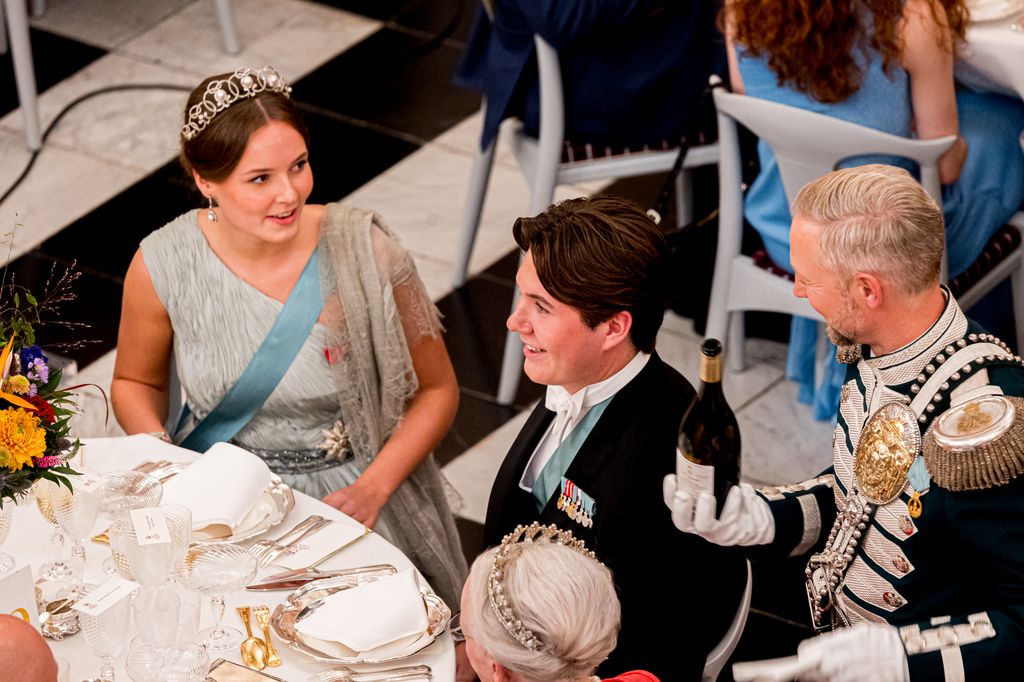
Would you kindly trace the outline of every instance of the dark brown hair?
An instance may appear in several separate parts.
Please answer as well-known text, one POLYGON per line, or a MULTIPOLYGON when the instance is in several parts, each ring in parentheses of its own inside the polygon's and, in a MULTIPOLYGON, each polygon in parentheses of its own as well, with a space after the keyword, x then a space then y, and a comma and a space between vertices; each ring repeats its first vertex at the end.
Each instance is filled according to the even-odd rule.
MULTIPOLYGON (((237 165, 253 133, 271 121, 281 121, 295 128, 309 147, 309 132, 297 108, 291 99, 282 93, 266 90, 248 98, 237 101, 224 110, 217 113, 207 127, 190 141, 180 137, 181 149, 179 159, 186 172, 191 175, 194 170, 203 178, 212 182, 219 182, 228 177, 237 165)), ((228 79, 232 74, 226 73, 208 77, 192 91, 185 108, 185 121, 191 108, 201 101, 210 81, 228 79)))
MULTIPOLYGON (((823 103, 843 102, 860 88, 863 74, 856 60, 856 52, 865 53, 869 46, 880 54, 887 74, 899 64, 903 45, 898 33, 904 10, 903 0, 728 0, 725 20, 739 48, 756 57, 764 55, 780 86, 789 85, 823 103), (873 30, 867 30, 864 17, 873 16, 873 30)), ((943 47, 952 51, 955 45, 963 41, 968 21, 968 11, 963 0, 930 0, 929 8, 937 24, 948 28, 949 39, 939 38, 943 47)))
POLYGON ((520 248, 530 251, 541 284, 557 300, 578 310, 585 324, 592 328, 623 310, 632 314, 631 338, 638 351, 651 352, 664 315, 664 270, 668 253, 667 243, 658 227, 638 205, 621 198, 605 196, 567 200, 553 205, 537 216, 516 219, 512 233, 520 248))

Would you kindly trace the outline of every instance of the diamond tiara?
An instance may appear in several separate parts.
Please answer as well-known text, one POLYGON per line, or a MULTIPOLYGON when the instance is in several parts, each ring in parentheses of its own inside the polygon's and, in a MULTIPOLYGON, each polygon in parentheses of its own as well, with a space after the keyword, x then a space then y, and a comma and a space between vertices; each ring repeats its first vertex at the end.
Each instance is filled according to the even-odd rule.
POLYGON ((522 543, 546 542, 566 546, 596 561, 594 552, 587 550, 583 541, 575 538, 571 532, 561 530, 554 524, 545 526, 535 522, 528 526, 520 525, 511 533, 505 536, 495 556, 488 578, 488 591, 491 608, 508 634, 525 647, 533 651, 542 651, 546 646, 533 631, 526 627, 518 617, 505 595, 502 583, 505 568, 518 556, 518 552, 512 553, 513 548, 522 543))
POLYGON ((190 141, 200 134, 210 123, 217 114, 226 109, 239 100, 250 98, 263 91, 277 92, 289 97, 292 89, 272 66, 266 66, 260 69, 239 68, 227 79, 210 81, 207 86, 201 101, 189 108, 187 119, 181 130, 181 135, 185 140, 190 141))

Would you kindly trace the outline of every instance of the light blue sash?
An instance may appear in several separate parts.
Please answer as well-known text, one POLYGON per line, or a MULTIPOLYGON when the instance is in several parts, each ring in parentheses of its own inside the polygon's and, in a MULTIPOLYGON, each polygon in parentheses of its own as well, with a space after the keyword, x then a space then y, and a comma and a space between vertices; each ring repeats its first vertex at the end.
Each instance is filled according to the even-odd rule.
POLYGON ((240 377, 216 406, 181 443, 183 447, 202 453, 215 443, 229 441, 251 420, 274 390, 292 363, 314 327, 323 307, 319 281, 316 249, 314 251, 271 328, 240 377))
POLYGON ((576 455, 614 396, 613 396, 593 406, 565 439, 559 445, 542 470, 532 489, 532 493, 538 505, 538 510, 542 511, 559 485, 563 476, 573 461, 576 455))

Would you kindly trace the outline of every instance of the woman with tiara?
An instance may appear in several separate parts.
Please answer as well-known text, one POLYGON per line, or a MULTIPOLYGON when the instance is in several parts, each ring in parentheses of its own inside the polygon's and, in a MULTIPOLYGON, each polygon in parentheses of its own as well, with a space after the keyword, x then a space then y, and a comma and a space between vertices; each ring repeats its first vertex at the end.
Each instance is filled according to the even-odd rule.
POLYGON ((180 136, 181 162, 208 205, 182 215, 145 238, 127 271, 111 402, 126 433, 153 433, 201 453, 218 441, 230 441, 260 456, 288 485, 322 500, 375 530, 406 553, 445 600, 453 603, 467 571, 440 473, 431 454, 451 424, 458 404, 458 386, 441 334, 439 317, 408 255, 377 213, 343 204, 307 205, 313 184, 308 132, 282 78, 271 66, 212 76, 196 86, 188 100, 180 136), (186 397, 186 411, 169 436, 165 434, 172 357, 186 397))
MULTIPOLYGON (((459 621, 469 663, 482 682, 599 682, 595 672, 616 645, 620 621, 620 605, 609 569, 568 532, 536 523, 518 528, 504 538, 502 544, 483 553, 474 562, 463 591, 459 621)), ((658 682, 658 678, 646 671, 630 671, 604 681, 609 682, 658 682)))

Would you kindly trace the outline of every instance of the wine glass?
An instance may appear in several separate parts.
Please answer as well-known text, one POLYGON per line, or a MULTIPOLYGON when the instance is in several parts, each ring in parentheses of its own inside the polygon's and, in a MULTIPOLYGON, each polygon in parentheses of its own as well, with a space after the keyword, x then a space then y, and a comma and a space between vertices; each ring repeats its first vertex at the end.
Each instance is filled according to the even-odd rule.
POLYGON ((83 477, 83 479, 75 482, 75 488, 73 492, 61 486, 51 490, 49 498, 57 520, 61 527, 72 539, 73 543, 71 554, 76 560, 75 574, 80 577, 84 568, 86 556, 83 542, 95 524, 99 511, 101 486, 95 477, 83 477))
POLYGON ((128 637, 131 597, 128 594, 96 617, 84 612, 79 612, 79 622, 90 650, 95 655, 101 658, 100 680, 107 682, 114 682, 114 661, 121 652, 128 637))
POLYGON ((145 539, 141 543, 134 525, 129 520, 121 525, 120 533, 123 550, 128 559, 128 564, 135 581, 146 587, 155 587, 165 581, 182 562, 187 551, 191 528, 191 510, 181 505, 170 504, 159 507, 165 519, 170 538, 169 542, 146 544, 145 539))
MULTIPOLYGON (((13 504, 9 504, 0 508, 0 546, 6 540, 11 528, 13 512, 13 504)), ((8 554, 0 552, 0 575, 5 574, 14 568, 15 564, 14 558, 8 554)))
POLYGON ((202 644, 209 652, 221 652, 238 646, 244 637, 237 629, 222 626, 225 604, 223 595, 242 589, 256 576, 257 560, 246 548, 230 544, 197 545, 190 550, 179 571, 183 584, 191 590, 210 596, 215 626, 198 633, 202 644))
POLYGON ((209 668, 209 656, 201 646, 185 642, 179 642, 169 647, 155 646, 135 638, 131 643, 131 647, 125 663, 129 676, 134 682, 203 682, 209 668))
POLYGON ((110 575, 117 574, 126 562, 121 544, 123 539, 121 531, 122 524, 130 521, 125 513, 131 510, 158 506, 162 498, 162 486, 158 479, 145 473, 137 471, 116 471, 105 474, 101 486, 100 513, 107 521, 111 552, 111 556, 103 561, 103 571, 110 575))
POLYGON ((40 479, 33 484, 31 490, 40 513, 47 522, 53 526, 53 530, 50 536, 50 542, 54 555, 54 560, 44 563, 40 568, 39 576, 42 580, 53 583, 66 582, 74 577, 74 572, 70 565, 62 559, 65 539, 57 521, 50 498, 52 493, 60 485, 45 479, 40 479))

